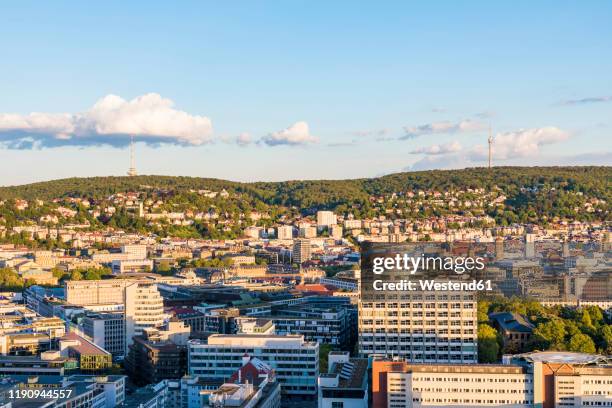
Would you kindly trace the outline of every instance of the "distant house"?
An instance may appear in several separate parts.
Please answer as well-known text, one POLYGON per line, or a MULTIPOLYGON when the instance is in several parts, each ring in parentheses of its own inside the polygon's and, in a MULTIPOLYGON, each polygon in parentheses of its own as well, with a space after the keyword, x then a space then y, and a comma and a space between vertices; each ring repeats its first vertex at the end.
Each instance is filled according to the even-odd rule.
POLYGON ((498 312, 489 315, 489 319, 502 335, 504 344, 504 352, 517 353, 524 349, 526 345, 531 339, 534 326, 523 316, 517 313, 507 312, 498 312))

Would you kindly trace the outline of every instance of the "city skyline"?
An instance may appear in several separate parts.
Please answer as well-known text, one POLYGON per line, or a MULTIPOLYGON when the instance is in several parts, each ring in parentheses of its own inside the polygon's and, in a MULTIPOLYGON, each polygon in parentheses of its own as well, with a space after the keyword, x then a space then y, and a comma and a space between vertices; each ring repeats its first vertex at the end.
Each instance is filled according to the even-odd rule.
POLYGON ((503 5, 478 2, 436 5, 392 4, 388 8, 366 5, 358 9, 350 3, 321 4, 206 5, 189 2, 178 7, 140 4, 95 6, 66 2, 53 7, 32 3, 5 5, 6 22, 0 29, 6 60, 0 71, 5 80, 0 98, 0 186, 76 176, 125 175, 130 163, 129 142, 134 135, 137 173, 211 177, 241 181, 371 177, 400 171, 488 166, 488 131, 493 128, 493 165, 608 165, 612 162, 611 115, 612 29, 606 24, 612 13, 610 4, 594 2, 584 6, 551 3, 503 5))

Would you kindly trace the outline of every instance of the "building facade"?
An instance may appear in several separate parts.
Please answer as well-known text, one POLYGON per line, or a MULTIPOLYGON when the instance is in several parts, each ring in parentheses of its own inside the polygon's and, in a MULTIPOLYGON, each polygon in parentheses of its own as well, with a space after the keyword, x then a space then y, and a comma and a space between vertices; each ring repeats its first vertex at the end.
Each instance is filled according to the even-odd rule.
POLYGON ((283 394, 315 397, 317 380, 319 373, 319 343, 306 342, 303 336, 289 335, 285 336, 252 334, 237 334, 235 335, 211 335, 207 341, 193 340, 189 342, 189 353, 188 362, 190 375, 212 379, 227 379, 242 366, 242 359, 245 354, 259 359, 273 368, 280 383, 283 394))

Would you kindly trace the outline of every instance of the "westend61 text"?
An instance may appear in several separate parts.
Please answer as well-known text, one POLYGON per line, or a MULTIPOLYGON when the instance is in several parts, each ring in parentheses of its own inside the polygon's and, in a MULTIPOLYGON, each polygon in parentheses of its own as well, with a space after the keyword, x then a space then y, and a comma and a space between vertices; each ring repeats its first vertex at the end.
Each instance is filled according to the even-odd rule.
POLYGON ((394 282, 385 282, 381 280, 375 280, 372 285, 374 290, 379 291, 419 291, 417 290, 426 291, 493 291, 492 285, 490 280, 474 280, 470 282, 454 282, 452 281, 442 282, 434 280, 420 280, 416 281, 406 280, 402 280, 394 282))

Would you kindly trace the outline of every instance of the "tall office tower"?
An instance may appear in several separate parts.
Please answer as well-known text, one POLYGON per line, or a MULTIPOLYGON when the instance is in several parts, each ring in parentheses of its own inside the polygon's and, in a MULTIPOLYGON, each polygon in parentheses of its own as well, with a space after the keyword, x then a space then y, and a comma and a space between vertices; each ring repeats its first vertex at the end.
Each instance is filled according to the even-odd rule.
POLYGON ((296 239, 293 246, 293 250, 292 255, 293 259, 293 263, 300 265, 305 262, 311 259, 311 247, 310 240, 306 239, 296 239))
POLYGON ((317 214, 317 227, 330 227, 337 224, 337 219, 335 214, 331 211, 318 211, 317 214))
POLYGON ((125 288, 125 318, 126 342, 125 351, 133 341, 133 336, 137 336, 142 334, 145 328, 154 328, 162 326, 166 317, 163 307, 163 299, 159 292, 156 284, 144 283, 133 283, 125 288))
POLYGON ((274 369, 278 380, 281 384, 282 393, 287 395, 316 396, 317 390, 317 378, 319 374, 319 345, 315 342, 306 342, 301 335, 238 334, 228 335, 212 334, 205 340, 191 340, 188 344, 188 365, 189 375, 197 376, 203 379, 229 379, 242 365, 241 361, 246 355, 260 359, 274 369))
POLYGON ((284 226, 279 226, 277 229, 277 239, 282 240, 289 240, 293 239, 293 226, 289 225, 282 225, 284 226))
POLYGON ((476 295, 471 292, 441 291, 415 292, 380 293, 379 299, 359 302, 359 354, 365 357, 371 354, 384 355, 391 357, 401 357, 411 362, 426 363, 477 363, 477 306, 476 295))

